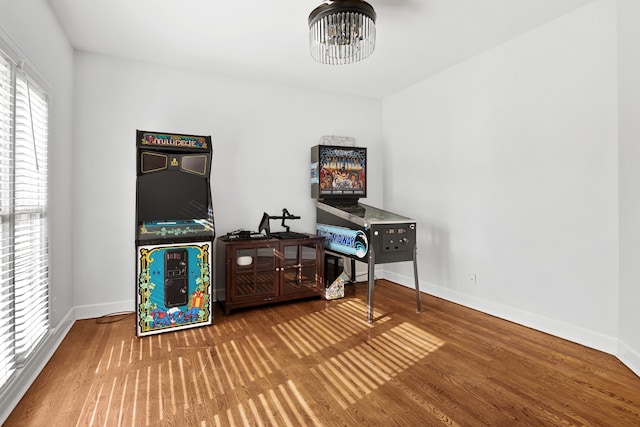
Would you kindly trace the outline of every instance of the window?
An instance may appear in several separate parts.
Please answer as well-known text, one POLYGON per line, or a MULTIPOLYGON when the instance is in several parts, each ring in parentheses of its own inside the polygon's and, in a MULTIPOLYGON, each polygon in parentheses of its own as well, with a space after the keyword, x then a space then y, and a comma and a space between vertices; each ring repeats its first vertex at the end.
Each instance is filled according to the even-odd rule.
POLYGON ((48 137, 48 97, 16 58, 4 52, 0 43, 0 389, 11 380, 17 369, 24 365, 50 329, 49 318, 48 188, 48 166, 47 159, 48 137))

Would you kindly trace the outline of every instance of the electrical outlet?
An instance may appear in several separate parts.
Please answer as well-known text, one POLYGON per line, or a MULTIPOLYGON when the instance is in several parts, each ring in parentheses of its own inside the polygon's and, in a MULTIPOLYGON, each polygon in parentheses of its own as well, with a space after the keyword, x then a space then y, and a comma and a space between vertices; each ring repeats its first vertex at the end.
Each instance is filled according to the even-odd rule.
POLYGON ((477 285, 477 275, 478 274, 474 273, 470 275, 470 279, 471 283, 475 285, 476 283, 477 285))

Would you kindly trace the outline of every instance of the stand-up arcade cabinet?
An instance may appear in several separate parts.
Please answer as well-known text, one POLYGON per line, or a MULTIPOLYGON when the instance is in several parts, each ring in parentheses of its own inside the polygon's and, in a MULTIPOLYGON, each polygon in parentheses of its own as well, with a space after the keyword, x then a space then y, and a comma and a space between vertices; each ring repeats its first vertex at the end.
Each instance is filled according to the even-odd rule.
POLYGON ((372 323, 373 317, 374 283, 375 264, 409 261, 413 261, 417 308, 417 312, 421 312, 421 307, 416 254, 416 221, 390 212, 360 203, 358 198, 367 196, 367 148, 323 145, 318 145, 311 148, 311 189, 312 197, 317 199, 316 207, 317 215, 317 234, 325 237, 325 249, 351 258, 352 280, 355 275, 355 261, 368 263, 367 310, 367 320, 372 323))
POLYGON ((180 135, 137 130, 136 269, 137 335, 142 336, 212 324, 213 314, 211 299, 212 250, 215 233, 211 198, 210 175, 212 151, 211 136, 180 135))

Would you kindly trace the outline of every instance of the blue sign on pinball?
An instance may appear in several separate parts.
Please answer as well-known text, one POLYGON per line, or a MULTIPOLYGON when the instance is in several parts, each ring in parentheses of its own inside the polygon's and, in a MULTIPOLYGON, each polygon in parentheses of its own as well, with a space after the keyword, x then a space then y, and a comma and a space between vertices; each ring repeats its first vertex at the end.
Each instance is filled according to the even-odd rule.
POLYGON ((326 248, 349 255, 354 255, 359 258, 364 258, 368 250, 368 240, 365 232, 361 230, 355 230, 343 227, 332 226, 324 224, 316 224, 317 235, 324 237, 325 239, 324 243, 326 248))

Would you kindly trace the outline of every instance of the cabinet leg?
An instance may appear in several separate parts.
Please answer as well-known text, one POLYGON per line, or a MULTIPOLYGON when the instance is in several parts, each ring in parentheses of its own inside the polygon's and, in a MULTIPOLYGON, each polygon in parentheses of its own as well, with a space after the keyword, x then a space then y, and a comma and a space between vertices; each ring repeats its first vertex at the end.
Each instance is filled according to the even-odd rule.
POLYGON ((421 312, 421 299, 419 285, 418 273, 417 266, 417 250, 414 246, 413 257, 414 278, 415 282, 416 298, 417 305, 416 312, 419 313, 421 312))
POLYGON ((356 281, 356 261, 353 259, 350 260, 351 264, 351 272, 350 277, 351 283, 355 283, 356 281))

